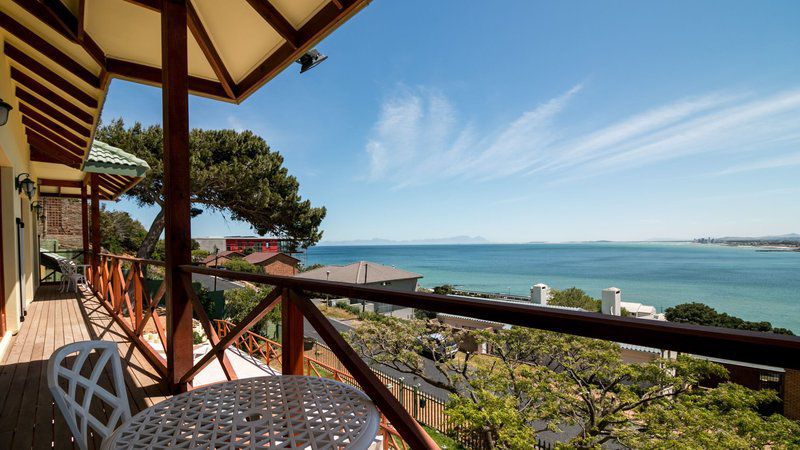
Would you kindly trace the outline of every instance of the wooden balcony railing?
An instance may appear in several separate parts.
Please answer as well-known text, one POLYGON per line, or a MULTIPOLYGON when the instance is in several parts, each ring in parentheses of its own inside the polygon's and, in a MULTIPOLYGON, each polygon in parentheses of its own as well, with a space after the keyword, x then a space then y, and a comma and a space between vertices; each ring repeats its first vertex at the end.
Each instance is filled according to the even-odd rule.
POLYGON ((156 331, 163 348, 166 349, 168 344, 163 323, 160 319, 157 309, 165 294, 166 288, 163 279, 152 297, 144 272, 145 266, 164 266, 164 262, 106 254, 99 254, 89 276, 91 288, 99 298, 100 302, 159 373, 164 378, 167 373, 167 362, 155 349, 144 340, 143 335, 146 325, 151 322, 156 331))
MULTIPOLYGON (((375 403, 411 448, 439 448, 310 300, 310 295, 321 294, 353 298, 464 316, 582 336, 751 363, 796 369, 800 369, 800 338, 775 334, 689 325, 591 313, 538 307, 532 305, 503 303, 486 300, 372 288, 343 283, 245 273, 185 265, 179 267, 183 289, 193 306, 195 317, 202 323, 212 348, 179 378, 187 384, 214 359, 219 360, 227 377, 234 380, 236 375, 225 354, 225 349, 241 340, 252 326, 280 303, 282 314, 282 351, 279 359, 283 374, 304 374, 303 333, 304 316, 355 380, 375 403), (270 285, 274 287, 241 322, 221 336, 206 316, 199 299, 190 285, 193 272, 235 280, 270 285)), ((144 288, 143 265, 160 266, 164 263, 101 254, 97 274, 92 280, 93 288, 109 312, 166 378, 166 363, 142 338, 143 326, 153 318, 164 348, 169 347, 158 319, 157 306, 165 291, 163 284, 151 299, 144 288), (123 266, 129 271, 124 277, 123 266)), ((269 358, 271 349, 264 354, 269 358)), ((193 355, 180 355, 191 359, 193 355)))

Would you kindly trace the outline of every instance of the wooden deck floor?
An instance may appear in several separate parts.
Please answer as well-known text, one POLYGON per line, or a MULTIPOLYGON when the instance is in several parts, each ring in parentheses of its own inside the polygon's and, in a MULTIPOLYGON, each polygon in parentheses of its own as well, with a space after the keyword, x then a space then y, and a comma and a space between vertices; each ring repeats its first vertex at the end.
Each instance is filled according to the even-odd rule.
MULTIPOLYGON (((132 345, 123 331, 107 314, 102 305, 90 294, 63 294, 58 292, 57 286, 41 286, 20 331, 14 338, 10 348, 0 367, 0 448, 26 449, 58 448, 73 449, 71 433, 52 400, 45 374, 48 359, 54 350, 65 344, 77 341, 99 339, 116 341, 122 358, 131 409, 133 414, 162 400, 168 395, 166 389, 157 379, 156 372, 141 353, 132 345)), ((99 440, 95 440, 89 447, 99 447, 99 440)))

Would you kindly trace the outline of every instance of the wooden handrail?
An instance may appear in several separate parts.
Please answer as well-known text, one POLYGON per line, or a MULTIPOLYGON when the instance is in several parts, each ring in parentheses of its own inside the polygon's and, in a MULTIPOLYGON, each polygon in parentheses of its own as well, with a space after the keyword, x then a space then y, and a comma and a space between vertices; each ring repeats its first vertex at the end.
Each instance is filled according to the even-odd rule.
POLYGON ((782 335, 770 333, 693 325, 542 307, 521 303, 457 297, 415 292, 405 292, 360 286, 347 283, 311 280, 301 278, 247 273, 186 265, 179 268, 186 272, 197 273, 300 290, 310 293, 319 293, 359 299, 456 315, 607 340, 732 360, 788 368, 800 369, 800 337, 782 335))
MULTIPOLYGON (((101 252, 99 255, 102 257, 108 257, 124 261, 131 262, 135 262, 139 263, 143 265, 151 265, 164 267, 165 263, 164 261, 149 259, 140 258, 101 252)), ((86 253, 93 256, 95 254, 91 250, 86 253)))

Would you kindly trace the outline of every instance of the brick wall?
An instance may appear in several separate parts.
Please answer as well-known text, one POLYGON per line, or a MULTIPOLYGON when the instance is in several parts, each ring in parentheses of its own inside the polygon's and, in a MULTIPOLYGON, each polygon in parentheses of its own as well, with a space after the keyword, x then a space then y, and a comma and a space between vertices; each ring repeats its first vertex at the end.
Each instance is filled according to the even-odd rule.
POLYGON ((45 217, 43 233, 43 240, 57 240, 60 248, 67 248, 82 249, 82 241, 81 201, 77 199, 65 198, 43 197, 42 204, 44 208, 45 217))
POLYGON ((284 276, 293 276, 298 273, 298 269, 296 261, 291 260, 291 262, 282 260, 279 258, 277 258, 272 260, 268 263, 263 266, 265 273, 269 275, 284 276))
POLYGON ((795 420, 800 420, 800 370, 786 369, 784 376, 784 394, 783 392, 784 415, 789 418, 795 420))

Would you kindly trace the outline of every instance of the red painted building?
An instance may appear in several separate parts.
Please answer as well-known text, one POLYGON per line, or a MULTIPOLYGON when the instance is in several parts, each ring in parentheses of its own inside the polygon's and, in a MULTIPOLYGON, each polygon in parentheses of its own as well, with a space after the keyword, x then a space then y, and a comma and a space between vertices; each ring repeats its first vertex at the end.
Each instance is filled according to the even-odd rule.
POLYGON ((247 249, 251 249, 255 252, 278 252, 283 240, 276 238, 248 237, 226 237, 225 242, 226 250, 233 251, 237 251, 241 252, 247 249))
POLYGON ((255 252, 282 252, 286 253, 290 252, 292 240, 274 237, 246 236, 226 236, 224 237, 198 237, 192 238, 199 244, 199 248, 214 253, 215 249, 219 251, 232 251, 243 252, 249 249, 255 252))

